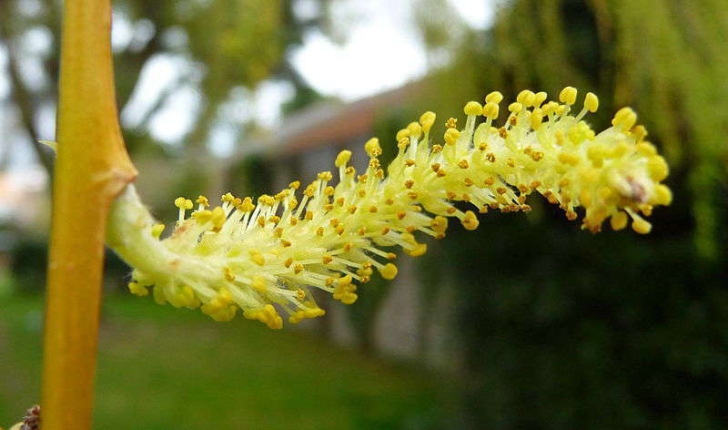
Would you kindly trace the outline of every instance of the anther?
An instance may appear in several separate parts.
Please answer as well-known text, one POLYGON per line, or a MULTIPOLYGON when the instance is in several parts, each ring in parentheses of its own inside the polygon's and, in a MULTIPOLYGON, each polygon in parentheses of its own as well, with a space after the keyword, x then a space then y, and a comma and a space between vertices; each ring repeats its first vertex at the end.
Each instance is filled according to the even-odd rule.
POLYGON ((568 104, 566 105, 571 105, 575 104, 577 96, 577 89, 570 86, 566 86, 561 92, 559 96, 559 100, 563 103, 568 104))
POLYGON ((482 114, 483 112, 483 108, 481 104, 472 100, 465 105, 464 109, 464 113, 469 116, 478 116, 482 114))
POLYGON ((589 112, 593 113, 597 111, 598 110, 599 102, 598 98, 594 93, 590 92, 589 91, 586 95, 584 102, 584 108, 588 110, 589 112))

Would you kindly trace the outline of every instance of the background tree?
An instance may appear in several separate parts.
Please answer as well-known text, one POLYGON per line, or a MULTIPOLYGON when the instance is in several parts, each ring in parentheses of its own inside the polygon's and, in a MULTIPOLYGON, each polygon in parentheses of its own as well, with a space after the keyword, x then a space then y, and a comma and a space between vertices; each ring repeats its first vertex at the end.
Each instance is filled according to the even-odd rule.
MULTIPOLYGON (((724 137, 728 131, 728 119, 720 105, 728 94, 727 61, 728 16, 718 0, 689 5, 671 0, 628 1, 518 0, 502 4, 492 30, 467 36, 454 63, 440 72, 438 86, 454 99, 497 88, 512 94, 519 88, 545 89, 552 94, 567 83, 600 94, 602 115, 631 104, 643 117, 651 139, 666 152, 672 171, 668 182, 676 195, 674 205, 655 214, 655 229, 649 238, 609 234, 595 236, 571 234, 578 227, 566 223, 550 206, 534 201, 534 213, 526 217, 485 216, 478 232, 443 243, 445 257, 464 306, 459 312, 466 358, 467 390, 464 403, 471 428, 720 428, 728 425, 719 399, 728 395, 728 340, 723 334, 728 328, 728 292, 726 267, 728 235, 728 148, 724 137)), ((608 118, 597 115, 594 121, 605 125, 608 118)))
MULTIPOLYGON (((151 121, 184 89, 200 96, 191 126, 183 140, 186 147, 202 147, 189 152, 206 152, 207 136, 216 121, 220 120, 218 110, 230 97, 235 88, 253 86, 271 75, 282 59, 284 42, 283 2, 252 0, 219 0, 208 2, 184 1, 154 1, 121 0, 114 2, 114 23, 119 29, 114 48, 118 99, 122 115, 139 90, 140 76, 153 70, 153 63, 162 59, 174 62, 176 66, 174 76, 153 95, 146 94, 144 102, 130 107, 136 110, 133 121, 125 121, 125 136, 132 152, 156 140, 149 136, 151 121)), ((39 129, 42 120, 40 110, 42 106, 54 106, 58 61, 58 43, 60 16, 57 2, 42 3, 32 0, 3 0, 0 4, 0 43, 7 51, 8 74, 11 84, 12 103, 19 112, 22 126, 45 166, 50 167, 48 154, 35 143, 41 137, 39 129), (40 69, 28 74, 28 69, 39 65, 40 69)))

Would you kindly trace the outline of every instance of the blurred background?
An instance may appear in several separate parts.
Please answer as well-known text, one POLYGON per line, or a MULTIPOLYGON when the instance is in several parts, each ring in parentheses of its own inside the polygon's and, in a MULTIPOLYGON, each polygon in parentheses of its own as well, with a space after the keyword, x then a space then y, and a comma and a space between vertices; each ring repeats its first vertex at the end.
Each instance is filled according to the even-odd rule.
MULTIPOLYGON (((566 84, 600 95, 600 112, 589 117, 595 129, 605 128, 618 107, 633 106, 672 168, 667 182, 676 194, 672 206, 655 210, 652 234, 642 237, 630 232, 589 234, 541 199, 531 196, 532 214, 488 214, 474 233, 453 226, 445 241, 429 244, 430 253, 416 260, 401 258, 401 274, 393 284, 375 280, 363 287, 354 307, 325 302, 326 318, 277 333, 244 319, 218 325, 199 313, 164 308, 127 294, 128 269, 110 253, 100 343, 95 425, 99 429, 287 428, 312 429, 656 429, 728 429, 728 109, 728 8, 724 0, 552 0, 403 0, 398 2, 379 0, 116 0, 112 36, 121 121, 130 152, 141 173, 138 182, 143 198, 161 219, 175 219, 175 196, 273 193, 293 179, 312 180, 316 172, 330 168, 339 150, 352 148, 359 163, 367 160, 360 147, 372 135, 382 139, 385 159, 395 154, 394 133, 428 109, 438 112, 440 131, 447 116, 460 116, 463 103, 497 89, 511 98, 522 89, 545 90, 554 98, 566 84)), ((60 1, 0 0, 0 423, 15 423, 38 398, 52 156, 37 140, 54 138, 60 16, 60 1)))

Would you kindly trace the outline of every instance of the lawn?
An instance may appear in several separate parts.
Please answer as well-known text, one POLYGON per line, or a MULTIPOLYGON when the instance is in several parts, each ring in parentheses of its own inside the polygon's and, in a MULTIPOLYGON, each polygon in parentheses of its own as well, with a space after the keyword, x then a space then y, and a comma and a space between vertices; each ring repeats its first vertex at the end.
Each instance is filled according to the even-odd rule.
MULTIPOLYGON (((199 313, 155 305, 151 300, 112 295, 105 299, 100 339, 94 429, 288 429, 405 429, 440 428, 449 414, 455 389, 447 380, 414 364, 395 363, 369 358, 335 346, 311 334, 294 330, 272 331, 254 322, 238 319, 228 323, 215 323, 199 313)), ((41 354, 42 298, 38 297, 0 298, 0 425, 9 426, 27 408, 38 401, 41 354)))

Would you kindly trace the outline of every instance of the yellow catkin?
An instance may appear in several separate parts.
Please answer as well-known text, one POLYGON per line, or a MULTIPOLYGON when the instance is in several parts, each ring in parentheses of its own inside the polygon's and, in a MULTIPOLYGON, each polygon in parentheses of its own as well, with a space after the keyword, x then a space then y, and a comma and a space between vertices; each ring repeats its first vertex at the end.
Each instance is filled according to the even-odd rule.
POLYGON ((525 196, 535 192, 564 210, 567 220, 581 219, 583 229, 597 233, 607 221, 613 230, 624 230, 629 223, 636 233, 649 234, 652 225, 645 219, 658 206, 670 204, 673 193, 662 182, 670 170, 653 145, 643 140, 647 133, 642 126, 636 126, 636 115, 629 107, 616 112, 612 127, 602 134, 594 131, 582 117, 598 109, 598 97, 587 92, 581 113, 569 113, 577 98, 577 89, 568 86, 559 93, 559 101, 548 101, 546 93, 523 90, 508 108, 509 114, 502 124, 494 124, 504 97, 496 91, 485 96, 485 105, 471 101, 464 106, 465 126, 458 130, 456 118, 448 119, 442 141, 435 143, 429 134, 435 122, 435 113, 427 112, 398 132, 393 146, 400 152, 386 168, 379 163, 382 147, 378 139, 371 139, 363 146, 370 160, 359 175, 351 165, 352 151, 342 150, 333 162, 339 172, 322 172, 298 196, 299 182, 274 195, 264 195, 256 200, 225 194, 215 208, 200 196, 196 211, 191 200, 181 197, 173 201, 181 213, 172 233, 161 239, 163 225, 150 221, 144 228, 140 246, 159 246, 168 264, 150 264, 152 250, 142 257, 120 253, 133 267, 139 261, 128 290, 141 296, 152 293, 155 301, 181 307, 199 308, 218 322, 232 319, 240 309, 245 318, 256 320, 276 330, 283 326, 283 313, 291 324, 323 315, 310 290, 321 289, 343 304, 352 304, 358 299, 358 287, 377 273, 387 280, 398 276, 391 247, 399 245, 408 256, 418 257, 428 252, 422 236, 444 239, 450 218, 457 218, 467 231, 479 228, 478 212, 530 212, 525 196))

